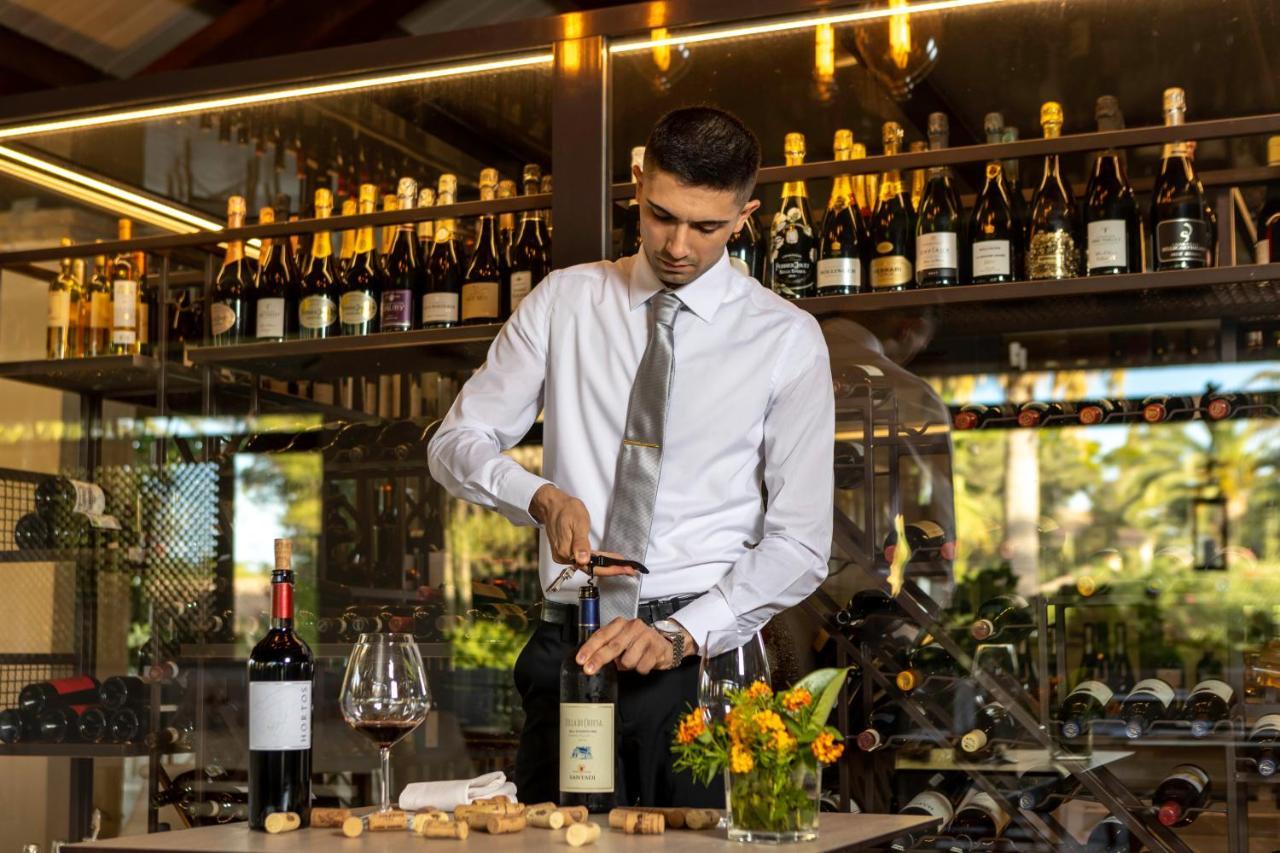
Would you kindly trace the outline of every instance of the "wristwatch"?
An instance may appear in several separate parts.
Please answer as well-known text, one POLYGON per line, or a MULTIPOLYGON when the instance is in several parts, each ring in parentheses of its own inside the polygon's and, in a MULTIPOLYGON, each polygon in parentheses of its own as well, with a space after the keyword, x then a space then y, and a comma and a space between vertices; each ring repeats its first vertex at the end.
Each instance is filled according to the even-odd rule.
POLYGON ((662 636, 672 644, 672 669, 679 668, 685 656, 685 639, 684 632, 679 624, 671 620, 660 620, 653 623, 653 628, 662 636))

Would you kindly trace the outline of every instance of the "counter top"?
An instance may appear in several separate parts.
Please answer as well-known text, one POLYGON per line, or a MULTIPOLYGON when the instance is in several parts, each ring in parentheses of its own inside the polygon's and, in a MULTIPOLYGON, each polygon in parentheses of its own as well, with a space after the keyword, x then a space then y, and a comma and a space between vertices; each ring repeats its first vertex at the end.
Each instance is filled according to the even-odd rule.
MULTIPOLYGON (((276 835, 249 831, 244 822, 68 845, 62 849, 84 853, 264 853, 421 853, 424 844, 441 851, 484 848, 485 853, 527 853, 545 850, 573 850, 553 831, 531 828, 515 834, 491 836, 476 831, 465 841, 423 839, 409 832, 376 832, 351 840, 335 829, 310 829, 276 835)), ((781 846, 788 853, 828 853, 857 850, 881 844, 901 834, 936 823, 936 819, 927 816, 825 813, 820 816, 819 838, 813 842, 781 846)), ((695 831, 671 830, 660 836, 627 835, 607 829, 607 818, 592 818, 605 827, 597 843, 580 848, 585 853, 637 853, 668 848, 674 841, 680 851, 744 851, 744 845, 728 841, 724 830, 695 831)))

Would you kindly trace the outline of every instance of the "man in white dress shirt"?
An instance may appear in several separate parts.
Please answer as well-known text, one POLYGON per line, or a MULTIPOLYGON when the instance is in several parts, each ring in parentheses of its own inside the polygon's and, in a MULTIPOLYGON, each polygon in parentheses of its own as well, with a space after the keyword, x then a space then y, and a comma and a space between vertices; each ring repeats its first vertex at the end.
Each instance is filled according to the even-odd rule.
MULTIPOLYGON (((495 339, 484 366, 467 382, 428 449, 431 473, 453 495, 498 511, 516 524, 540 526, 540 574, 544 590, 567 564, 585 565, 601 543, 615 490, 615 476, 635 378, 654 326, 650 298, 666 290, 679 298, 659 473, 647 550, 640 558, 651 573, 642 577, 637 618, 612 620, 577 653, 589 673, 611 661, 619 668, 619 804, 723 806, 723 791, 704 788, 671 768, 670 742, 678 717, 696 702, 697 655, 717 653, 710 632, 732 630, 748 634, 811 593, 826 576, 832 525, 834 404, 828 350, 816 320, 731 265, 724 246, 760 204, 751 199, 761 156, 757 140, 737 118, 711 107, 676 109, 658 121, 647 142, 643 168, 636 171, 642 250, 635 256, 554 271, 527 296, 495 339), (543 476, 528 471, 502 452, 522 439, 541 410, 544 414, 543 476)), ((543 616, 517 663, 514 674, 526 714, 517 760, 517 785, 523 802, 558 800, 558 671, 576 641, 576 592, 584 577, 577 576, 544 603, 543 616)))

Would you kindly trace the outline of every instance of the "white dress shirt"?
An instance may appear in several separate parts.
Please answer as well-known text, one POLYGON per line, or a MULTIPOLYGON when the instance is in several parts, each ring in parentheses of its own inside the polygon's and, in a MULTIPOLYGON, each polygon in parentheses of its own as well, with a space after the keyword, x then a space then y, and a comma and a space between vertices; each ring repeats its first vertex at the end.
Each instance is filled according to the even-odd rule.
MULTIPOLYGON (((731 267, 727 254, 699 278, 676 291, 683 305, 674 327, 674 362, 660 475, 640 600, 701 594, 675 615, 702 649, 711 630, 757 631, 772 615, 805 599, 826 577, 832 532, 834 406, 828 349, 816 319, 731 267)), ((528 510, 534 492, 548 482, 583 501, 591 518, 590 546, 600 548, 633 381, 650 336, 649 298, 664 288, 641 253, 615 262, 596 262, 553 272, 526 297, 493 342, 484 365, 466 383, 428 448, 430 472, 452 495, 498 511, 517 525, 536 525, 528 510), (543 410, 543 476, 536 476, 502 453, 524 436, 543 410)), ((544 531, 540 544, 540 577, 544 590, 558 574, 544 531)), ((574 604, 581 575, 550 598, 574 604)))

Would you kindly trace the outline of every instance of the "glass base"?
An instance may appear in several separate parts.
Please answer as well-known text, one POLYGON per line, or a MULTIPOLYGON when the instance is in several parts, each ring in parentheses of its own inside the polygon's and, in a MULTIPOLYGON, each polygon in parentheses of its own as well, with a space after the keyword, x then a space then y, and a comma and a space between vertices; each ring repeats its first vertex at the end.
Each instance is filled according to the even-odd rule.
POLYGON ((783 844, 812 841, 818 837, 818 831, 813 829, 784 831, 750 830, 731 826, 728 830, 728 840, 746 843, 775 844, 783 844))

